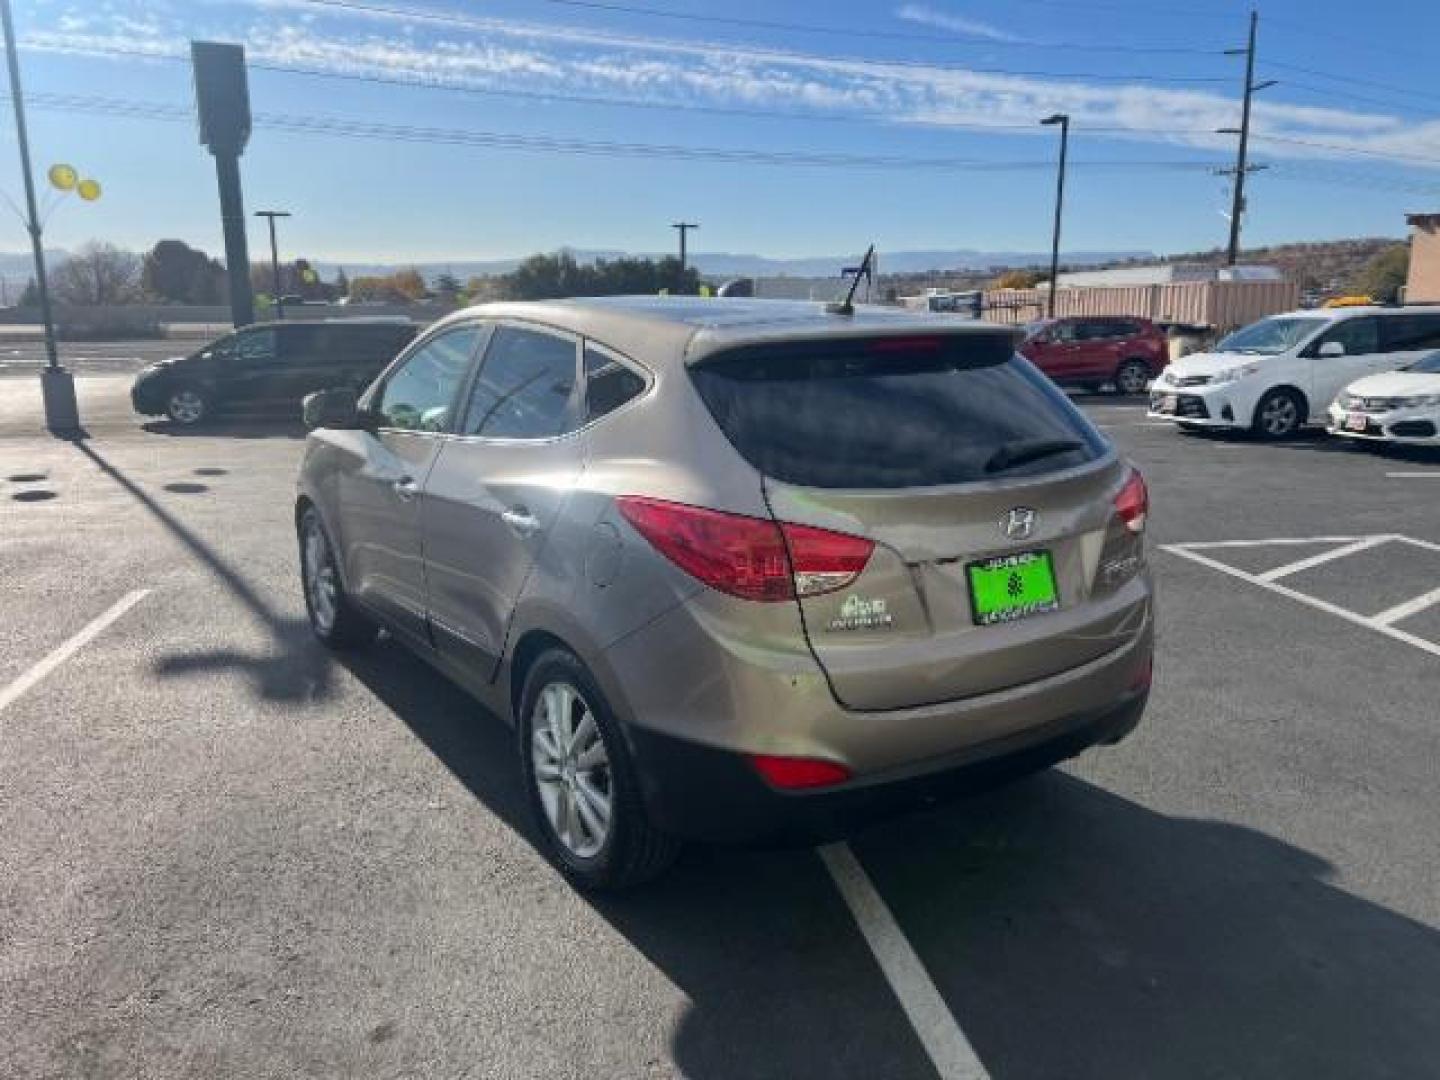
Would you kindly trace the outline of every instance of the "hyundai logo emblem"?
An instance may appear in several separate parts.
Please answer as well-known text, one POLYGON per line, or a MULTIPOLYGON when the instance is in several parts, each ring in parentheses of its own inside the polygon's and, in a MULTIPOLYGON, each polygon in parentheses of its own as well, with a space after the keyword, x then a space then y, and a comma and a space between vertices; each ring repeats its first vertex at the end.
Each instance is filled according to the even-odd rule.
POLYGON ((1000 521, 1000 530, 1008 539, 1017 540, 1023 540, 1029 538, 1033 532, 1037 516, 1036 511, 1026 507, 1016 507, 1008 511, 1000 521))

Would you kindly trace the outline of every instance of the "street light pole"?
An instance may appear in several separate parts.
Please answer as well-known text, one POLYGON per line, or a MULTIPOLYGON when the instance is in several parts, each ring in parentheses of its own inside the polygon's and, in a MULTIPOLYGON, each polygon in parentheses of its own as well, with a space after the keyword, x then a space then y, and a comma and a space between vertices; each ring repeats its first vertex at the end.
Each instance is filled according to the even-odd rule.
POLYGON ((46 413, 47 427, 55 431, 74 430, 80 428, 72 375, 59 365, 53 317, 48 288, 44 257, 42 227, 37 210, 13 21, 9 0, 0 0, 0 19, 4 29, 11 97, 15 115, 16 133, 23 178, 28 218, 25 226, 31 237, 38 295, 40 302, 48 364, 42 375, 42 392, 46 413))
POLYGON ((267 218, 269 227, 269 235, 272 259, 272 277, 276 318, 283 321, 284 313, 276 231, 276 219, 291 216, 290 212, 274 210, 261 210, 255 212, 255 216, 267 218))
POLYGON ((687 266, 687 235, 690 230, 699 228, 699 224, 680 221, 671 224, 679 232, 679 255, 681 280, 683 281, 687 266))
POLYGON ((1041 124, 1047 126, 1060 125, 1061 136, 1058 163, 1056 195, 1053 230, 1047 317, 1051 318, 1055 316, 1061 234, 1068 147, 1069 115, 1057 113, 1042 120, 1041 124))

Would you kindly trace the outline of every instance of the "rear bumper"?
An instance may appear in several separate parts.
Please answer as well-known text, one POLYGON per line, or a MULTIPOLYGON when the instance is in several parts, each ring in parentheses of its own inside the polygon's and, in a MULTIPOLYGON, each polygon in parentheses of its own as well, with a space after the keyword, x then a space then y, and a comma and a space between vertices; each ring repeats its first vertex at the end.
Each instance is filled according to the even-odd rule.
POLYGON ((844 785, 815 792, 782 792, 768 786, 738 754, 633 727, 628 733, 639 770, 648 812, 658 828, 682 838, 725 844, 809 844, 842 837, 869 823, 984 791, 1074 756, 1094 745, 1116 743, 1137 727, 1146 705, 1149 689, 1140 689, 1105 707, 1071 714, 941 758, 858 778, 844 785))

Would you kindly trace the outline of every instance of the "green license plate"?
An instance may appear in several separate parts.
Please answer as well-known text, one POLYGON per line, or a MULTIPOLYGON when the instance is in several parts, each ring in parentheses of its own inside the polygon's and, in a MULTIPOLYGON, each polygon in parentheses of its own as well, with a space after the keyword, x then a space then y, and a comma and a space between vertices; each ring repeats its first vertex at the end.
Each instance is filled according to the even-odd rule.
POLYGON ((991 558, 967 565, 967 575, 976 625, 990 625, 1012 621, 1057 610, 1060 606, 1051 556, 1047 551, 1034 551, 991 558))

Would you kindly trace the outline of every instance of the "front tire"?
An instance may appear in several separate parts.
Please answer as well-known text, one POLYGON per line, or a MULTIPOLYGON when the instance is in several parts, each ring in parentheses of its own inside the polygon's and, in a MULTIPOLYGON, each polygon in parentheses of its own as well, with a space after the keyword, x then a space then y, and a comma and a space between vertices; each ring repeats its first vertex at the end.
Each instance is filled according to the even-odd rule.
POLYGON ((1125 396, 1136 396, 1142 394, 1147 390, 1152 377, 1149 365, 1142 360, 1130 359, 1121 363, 1115 372, 1114 383, 1116 393, 1125 396))
POLYGON ((207 420, 211 414, 211 401, 209 395, 199 386, 192 384, 181 384, 172 389, 165 399, 165 412, 170 421, 182 427, 195 427, 207 420))
POLYGON ((1257 404, 1252 423, 1252 431, 1258 436, 1265 439, 1279 439, 1293 435, 1306 421, 1306 410, 1304 402, 1295 391, 1284 388, 1268 391, 1257 404))
POLYGON ((316 509, 312 505, 303 512, 298 526, 303 590, 309 623, 314 634, 325 645, 332 648, 358 648, 372 643, 378 635, 378 626, 357 609, 346 594, 335 559, 334 550, 316 509))
POLYGON ((579 659, 564 649, 552 649, 539 656, 526 675, 517 718, 521 761, 529 801, 548 859, 573 883, 581 888, 617 890, 652 880, 670 865, 678 851, 678 842, 654 828, 646 814, 626 741, 606 700, 579 659))

